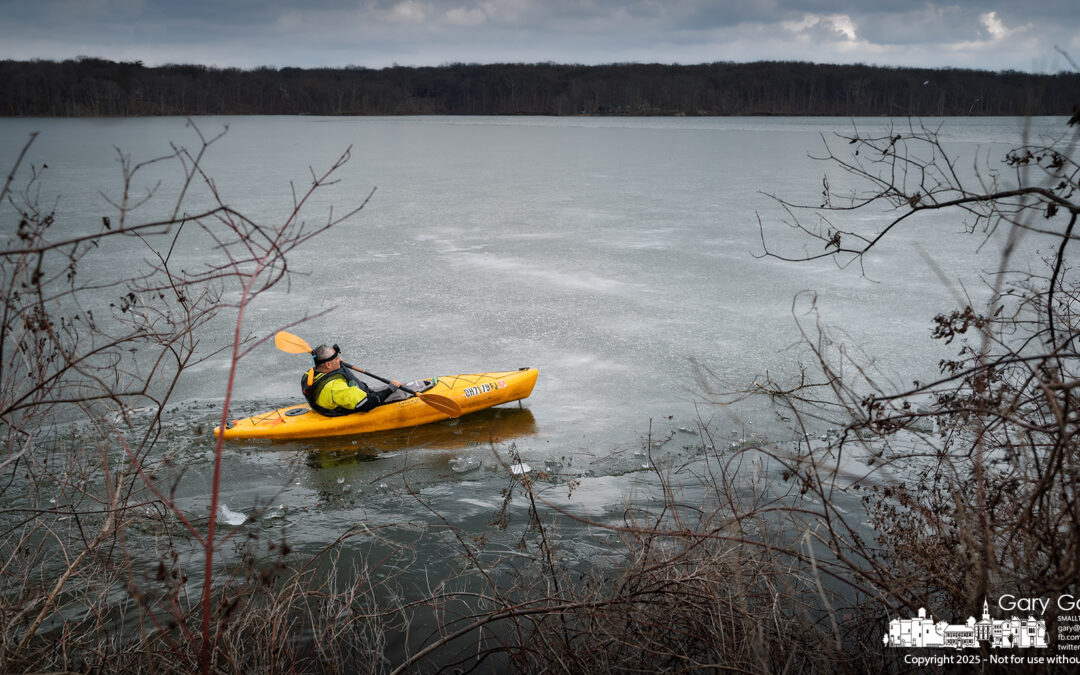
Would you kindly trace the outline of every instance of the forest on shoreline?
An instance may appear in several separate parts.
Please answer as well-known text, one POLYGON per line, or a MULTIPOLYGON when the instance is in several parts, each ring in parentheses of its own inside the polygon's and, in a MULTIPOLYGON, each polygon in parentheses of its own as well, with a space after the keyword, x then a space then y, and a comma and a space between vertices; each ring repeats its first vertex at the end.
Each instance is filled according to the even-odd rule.
POLYGON ((435 67, 259 68, 248 70, 177 64, 149 67, 140 62, 115 62, 96 58, 82 57, 63 61, 0 61, 0 116, 52 117, 260 114, 365 115, 662 115, 743 116, 747 115, 846 116, 1071 115, 1080 103, 1080 73, 1032 74, 1013 71, 896 68, 861 65, 829 65, 795 62, 714 63, 697 65, 617 64, 593 66, 553 64, 452 64, 435 67))

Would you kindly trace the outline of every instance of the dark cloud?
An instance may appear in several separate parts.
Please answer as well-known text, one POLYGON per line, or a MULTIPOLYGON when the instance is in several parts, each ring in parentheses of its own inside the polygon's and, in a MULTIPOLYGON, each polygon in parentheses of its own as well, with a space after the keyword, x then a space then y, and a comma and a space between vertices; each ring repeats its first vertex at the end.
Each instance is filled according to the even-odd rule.
POLYGON ((1080 17, 1074 1, 1048 0, 1031 2, 952 0, 948 1, 762 0, 719 2, 712 0, 183 0, 0 0, 0 58, 66 58, 83 54, 151 63, 196 62, 222 66, 291 65, 342 65, 437 64, 446 62, 541 61, 600 63, 619 61, 693 62, 772 59, 1033 70, 1067 67, 1054 46, 1080 53, 1080 17))

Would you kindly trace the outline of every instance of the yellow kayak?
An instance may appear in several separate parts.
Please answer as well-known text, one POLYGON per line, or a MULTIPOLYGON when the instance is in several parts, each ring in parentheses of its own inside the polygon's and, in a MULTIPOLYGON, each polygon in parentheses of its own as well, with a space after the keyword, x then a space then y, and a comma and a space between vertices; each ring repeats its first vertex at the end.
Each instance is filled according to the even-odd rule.
MULTIPOLYGON (((423 397, 410 396, 404 399, 385 403, 367 412, 335 417, 327 417, 311 410, 306 403, 283 408, 232 422, 226 426, 223 435, 225 439, 307 439, 358 434, 404 428, 449 419, 447 414, 424 402, 423 397)), ((527 398, 531 393, 538 375, 538 369, 523 368, 515 371, 508 371, 442 376, 407 385, 423 395, 438 395, 451 399, 460 405, 462 416, 505 403, 527 398)), ((214 434, 221 434, 220 427, 215 427, 214 434)))

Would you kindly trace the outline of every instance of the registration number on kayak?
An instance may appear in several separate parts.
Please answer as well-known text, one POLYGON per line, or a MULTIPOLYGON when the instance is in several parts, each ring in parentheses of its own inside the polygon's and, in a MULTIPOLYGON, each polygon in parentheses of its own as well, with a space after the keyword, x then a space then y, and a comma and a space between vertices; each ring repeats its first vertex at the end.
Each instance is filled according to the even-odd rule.
POLYGON ((497 390, 498 389, 505 388, 507 385, 505 380, 501 380, 495 382, 482 384, 464 389, 463 392, 466 398, 467 398, 497 390))

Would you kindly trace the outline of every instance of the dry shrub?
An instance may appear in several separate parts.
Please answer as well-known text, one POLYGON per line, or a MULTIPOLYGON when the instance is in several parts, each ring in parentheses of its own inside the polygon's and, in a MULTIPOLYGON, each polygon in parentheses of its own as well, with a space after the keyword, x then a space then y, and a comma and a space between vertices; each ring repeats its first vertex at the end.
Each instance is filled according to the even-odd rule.
POLYGON ((823 608, 839 601, 834 590, 826 590, 810 551, 798 534, 801 524, 790 518, 771 519, 767 509, 735 513, 726 507, 738 492, 729 484, 726 493, 711 495, 725 499, 723 508, 714 498, 692 510, 673 500, 664 504, 664 513, 635 513, 631 523, 619 528, 621 538, 615 549, 626 557, 611 569, 588 572, 585 582, 568 587, 565 602, 570 608, 536 623, 523 650, 529 657, 529 667, 571 672, 673 672, 719 670, 746 672, 835 672, 851 665, 856 656, 848 652, 834 625, 823 608))
MULTIPOLYGON (((876 601, 893 616, 911 616, 919 606, 956 620, 981 614, 983 602, 1005 594, 1052 599, 1080 591, 1080 321, 1080 283, 1071 264, 1079 209, 1080 167, 1074 159, 1076 132, 1019 146, 980 171, 969 187, 935 129, 914 125, 876 136, 856 130, 841 136, 852 152, 842 157, 829 149, 825 159, 859 186, 841 195, 826 190, 822 206, 813 208, 817 225, 805 225, 794 205, 788 205, 793 227, 822 246, 808 248, 843 265, 866 265, 864 256, 899 227, 914 227, 916 214, 937 211, 957 212, 988 255, 984 306, 962 297, 958 309, 932 317, 932 338, 956 349, 955 356, 940 361, 938 378, 906 387, 893 385, 860 350, 820 323, 802 330, 815 375, 794 384, 769 380, 759 386, 805 428, 824 423, 839 431, 826 443, 816 443, 809 432, 792 462, 791 478, 822 493, 859 491, 874 534, 873 547, 848 534, 830 539, 829 548, 839 555, 853 554, 849 574, 870 581, 880 594, 876 601), (845 221, 846 213, 885 204, 895 213, 884 220, 845 221), (1019 258, 1020 244, 1036 240, 1043 255, 1035 260, 1019 258), (866 468, 858 474, 838 458, 857 456, 866 468)), ((1045 617, 1052 642, 1059 610, 1052 601, 1045 617)))
POLYGON ((46 168, 24 163, 37 134, 32 135, 0 187, 0 220, 9 234, 0 251, 0 439, 0 671, 105 670, 160 672, 283 670, 313 662, 326 669, 349 670, 341 655, 365 654, 380 643, 379 621, 367 621, 365 585, 328 586, 316 570, 326 567, 329 553, 295 564, 284 559, 272 573, 225 575, 217 554, 236 533, 217 529, 221 442, 214 447, 210 514, 185 512, 174 499, 181 472, 159 446, 166 428, 162 414, 184 372, 218 353, 198 349, 202 328, 224 313, 236 318, 223 420, 227 419, 232 382, 239 360, 259 342, 245 338, 243 314, 259 295, 289 277, 286 255, 316 235, 355 215, 365 205, 309 221, 314 195, 335 182, 335 173, 350 159, 348 150, 321 175, 312 171, 308 188, 294 189, 293 209, 273 225, 258 224, 227 204, 202 166, 205 155, 221 136, 207 137, 189 120, 195 139, 192 149, 172 144, 164 155, 137 163, 119 152, 120 190, 106 199, 100 222, 89 227, 56 221, 55 202, 42 194, 46 168), (178 251, 196 243, 210 251, 204 265, 187 267, 177 261, 178 251), (341 619, 342 606, 357 607, 356 617, 341 619), (173 180, 162 188, 161 175, 173 180))

